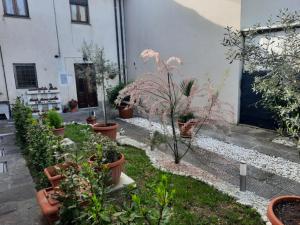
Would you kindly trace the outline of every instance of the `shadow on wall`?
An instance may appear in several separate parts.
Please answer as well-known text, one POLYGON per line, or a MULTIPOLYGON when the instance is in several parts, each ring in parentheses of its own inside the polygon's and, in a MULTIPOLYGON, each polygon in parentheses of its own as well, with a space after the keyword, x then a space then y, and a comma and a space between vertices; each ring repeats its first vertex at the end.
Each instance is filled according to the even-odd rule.
MULTIPOLYGON (((239 100, 240 67, 238 63, 230 65, 225 57, 226 50, 221 44, 225 32, 224 26, 216 24, 216 18, 222 18, 222 16, 212 15, 215 22, 210 21, 199 14, 196 10, 192 9, 192 1, 197 7, 201 7, 200 1, 195 1, 189 0, 189 6, 185 8, 186 3, 180 4, 173 0, 127 0, 125 7, 125 19, 128 69, 129 79, 133 80, 144 72, 153 69, 152 64, 144 64, 138 55, 146 48, 151 48, 160 52, 163 58, 171 56, 177 56, 183 59, 183 64, 181 72, 188 77, 194 77, 205 80, 209 77, 218 84, 220 83, 226 70, 230 71, 230 75, 226 82, 222 92, 221 98, 231 104, 237 109, 239 100)), ((210 13, 217 13, 222 12, 224 20, 220 21, 220 24, 226 24, 226 21, 233 21, 230 17, 236 17, 236 24, 227 24, 239 27, 240 21, 240 7, 234 15, 231 7, 220 9, 220 7, 210 13)), ((217 0, 227 5, 237 4, 238 0, 217 0)), ((212 8, 213 6, 207 7, 207 4, 217 4, 215 0, 210 3, 210 1, 203 2, 203 7, 212 8)))

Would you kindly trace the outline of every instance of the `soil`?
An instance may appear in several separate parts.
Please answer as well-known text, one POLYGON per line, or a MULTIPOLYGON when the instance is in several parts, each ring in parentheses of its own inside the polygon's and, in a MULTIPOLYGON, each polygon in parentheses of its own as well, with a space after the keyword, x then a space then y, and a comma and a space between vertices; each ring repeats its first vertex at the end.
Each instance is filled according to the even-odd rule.
POLYGON ((300 200, 297 200, 293 201, 285 201, 281 202, 274 206, 274 212, 277 217, 281 220, 284 225, 300 225, 300 200))

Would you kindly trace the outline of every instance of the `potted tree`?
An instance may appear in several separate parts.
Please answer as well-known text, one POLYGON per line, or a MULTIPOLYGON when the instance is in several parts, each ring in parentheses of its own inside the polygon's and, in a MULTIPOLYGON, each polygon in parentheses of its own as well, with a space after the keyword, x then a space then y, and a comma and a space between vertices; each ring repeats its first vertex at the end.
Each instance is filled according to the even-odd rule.
POLYGON ((125 158, 123 154, 119 152, 119 147, 117 144, 106 137, 99 135, 96 136, 92 136, 90 140, 85 144, 85 148, 90 150, 90 151, 94 152, 88 161, 96 170, 101 170, 105 168, 109 170, 109 175, 110 177, 109 184, 118 184, 120 179, 121 173, 123 169, 123 166, 125 162, 125 158))
POLYGON ((46 121, 48 122, 49 126, 53 128, 53 133, 58 136, 64 136, 64 129, 63 120, 59 113, 57 111, 53 110, 52 110, 48 112, 46 116, 46 121))
POLYGON ((102 134, 109 137, 114 140, 116 139, 118 124, 113 122, 108 122, 107 114, 106 99, 106 95, 108 83, 109 80, 112 80, 119 74, 118 69, 114 63, 105 58, 104 49, 97 46, 91 43, 91 44, 84 43, 82 48, 83 58, 84 61, 93 65, 96 76, 96 80, 97 84, 101 86, 102 92, 102 105, 104 120, 102 123, 97 123, 93 125, 94 132, 102 134))
POLYGON ((108 100, 110 104, 118 109, 120 118, 127 119, 132 118, 133 116, 133 109, 132 105, 129 104, 130 100, 130 96, 126 96, 119 104, 116 104, 115 100, 116 101, 120 91, 126 87, 127 86, 123 83, 119 83, 119 84, 115 86, 107 91, 108 96, 108 100))

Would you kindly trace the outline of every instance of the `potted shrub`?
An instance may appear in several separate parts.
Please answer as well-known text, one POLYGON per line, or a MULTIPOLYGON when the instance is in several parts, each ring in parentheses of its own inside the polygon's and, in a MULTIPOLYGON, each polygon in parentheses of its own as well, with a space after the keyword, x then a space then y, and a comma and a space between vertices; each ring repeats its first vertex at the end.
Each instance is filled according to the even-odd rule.
POLYGON ((52 110, 47 113, 47 121, 49 124, 49 126, 53 127, 53 133, 58 136, 64 136, 64 129, 63 120, 59 113, 53 110, 52 110))
POLYGON ((68 105, 70 109, 71 112, 77 112, 78 110, 78 101, 77 101, 73 99, 71 99, 68 103, 68 105))
MULTIPOLYGON (((106 96, 108 81, 114 79, 118 73, 118 69, 115 64, 106 59, 104 53, 104 48, 101 49, 93 44, 87 45, 85 42, 82 49, 83 57, 84 61, 88 63, 88 62, 93 64, 96 76, 96 80, 97 84, 101 86, 102 92, 102 104, 104 119, 103 123, 97 123, 93 125, 93 129, 95 133, 100 133, 114 140, 116 139, 118 124, 113 122, 108 122, 107 114, 106 101, 106 96)), ((87 74, 91 74, 88 71, 87 74)))
POLYGON ((64 178, 63 171, 67 170, 68 168, 72 167, 76 169, 79 169, 78 165, 74 163, 70 162, 64 162, 66 163, 61 163, 54 166, 51 166, 44 169, 44 173, 48 179, 52 186, 52 188, 54 188, 58 187, 62 179, 63 180, 64 178))
POLYGON ((111 178, 109 183, 112 184, 118 184, 125 161, 125 157, 124 156, 119 150, 119 146, 114 142, 110 140, 106 137, 100 135, 100 136, 96 135, 99 137, 92 137, 86 144, 85 148, 94 151, 95 153, 90 157, 89 158, 88 162, 92 165, 93 165, 96 170, 100 170, 106 167, 109 171, 110 178, 111 178))
POLYGON ((119 83, 119 84, 112 88, 108 90, 107 95, 108 93, 108 100, 110 104, 118 109, 120 118, 127 119, 132 118, 133 116, 133 107, 129 104, 130 100, 130 96, 127 96, 123 99, 122 99, 121 103, 117 104, 114 102, 116 101, 120 91, 126 87, 127 86, 123 83, 119 83))
POLYGON ((274 198, 270 203, 268 207, 267 214, 268 219, 269 219, 272 224, 273 225, 288 225, 299 224, 300 222, 300 196, 279 196, 281 197, 274 198))
POLYGON ((191 138, 192 136, 193 128, 195 127, 196 123, 194 114, 191 112, 189 113, 183 114, 179 116, 178 121, 177 121, 181 137, 186 138, 191 138))

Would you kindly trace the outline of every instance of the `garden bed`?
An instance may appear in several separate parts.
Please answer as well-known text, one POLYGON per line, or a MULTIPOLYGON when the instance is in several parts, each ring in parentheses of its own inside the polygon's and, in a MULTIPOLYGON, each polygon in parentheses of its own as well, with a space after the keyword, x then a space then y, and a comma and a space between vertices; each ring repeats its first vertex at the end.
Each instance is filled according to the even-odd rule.
MULTIPOLYGON (((157 183, 162 175, 167 175, 171 184, 176 191, 174 203, 174 215, 171 224, 227 224, 254 225, 264 224, 259 215, 256 211, 249 207, 243 206, 227 195, 220 192, 214 188, 204 183, 189 177, 180 176, 161 171, 153 167, 149 159, 143 150, 128 146, 125 146, 122 153, 124 154, 126 159, 125 170, 126 174, 133 178, 136 182, 139 191, 144 199, 151 205, 153 201, 153 197, 150 184, 157 183)), ((66 136, 71 139, 80 144, 85 140, 84 136, 76 135, 77 134, 86 132, 86 126, 76 125, 68 125, 66 128, 66 136)))

